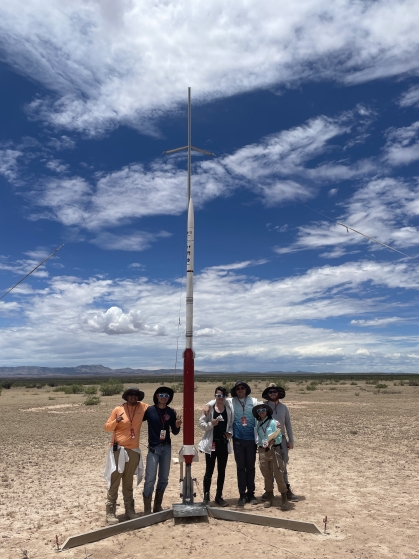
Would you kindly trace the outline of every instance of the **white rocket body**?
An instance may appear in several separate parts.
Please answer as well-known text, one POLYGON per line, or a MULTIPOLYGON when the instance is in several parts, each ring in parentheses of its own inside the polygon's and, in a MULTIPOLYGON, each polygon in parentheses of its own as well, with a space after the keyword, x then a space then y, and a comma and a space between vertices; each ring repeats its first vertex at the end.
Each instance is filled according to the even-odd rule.
POLYGON ((193 349, 193 289, 194 267, 194 211, 192 198, 190 198, 188 208, 187 237, 187 254, 186 301, 186 349, 193 349))

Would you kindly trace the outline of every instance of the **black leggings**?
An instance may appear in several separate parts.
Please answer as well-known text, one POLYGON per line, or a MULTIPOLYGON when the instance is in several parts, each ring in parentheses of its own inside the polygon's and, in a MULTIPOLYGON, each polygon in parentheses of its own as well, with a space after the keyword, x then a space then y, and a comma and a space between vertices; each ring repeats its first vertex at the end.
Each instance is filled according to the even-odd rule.
POLYGON ((215 462, 217 459, 217 469, 218 473, 217 480, 217 488, 216 497, 221 497, 222 495, 225 478, 225 472, 228 459, 228 447, 227 443, 223 441, 220 442, 216 441, 216 450, 211 452, 211 454, 205 454, 206 460, 206 469, 203 482, 204 492, 209 492, 210 490, 212 478, 215 466, 215 462))

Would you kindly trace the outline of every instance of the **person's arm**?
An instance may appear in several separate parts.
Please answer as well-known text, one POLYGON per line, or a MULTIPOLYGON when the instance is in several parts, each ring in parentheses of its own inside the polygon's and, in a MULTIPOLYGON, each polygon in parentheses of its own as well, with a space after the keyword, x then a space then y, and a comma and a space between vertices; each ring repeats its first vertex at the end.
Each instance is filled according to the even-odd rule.
POLYGON ((287 408, 285 416, 285 426, 288 438, 288 442, 287 445, 289 449, 293 449, 294 447, 294 440, 292 427, 290 418, 290 414, 288 408, 287 408))
POLYGON ((124 412, 121 413, 121 409, 119 408, 115 408, 111 413, 107 421, 104 426, 104 428, 106 432, 110 432, 115 431, 116 426, 123 418, 124 412))
POLYGON ((182 421, 181 416, 178 416, 175 410, 171 409, 170 412, 170 425, 173 435, 175 435, 179 434, 182 421))

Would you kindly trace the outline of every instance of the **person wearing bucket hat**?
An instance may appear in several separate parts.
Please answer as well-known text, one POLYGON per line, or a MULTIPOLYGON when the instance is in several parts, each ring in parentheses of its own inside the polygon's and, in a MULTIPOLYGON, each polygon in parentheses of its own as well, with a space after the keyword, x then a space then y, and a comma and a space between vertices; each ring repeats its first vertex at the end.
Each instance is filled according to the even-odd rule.
POLYGON ((256 429, 258 437, 259 467, 265 482, 265 492, 266 496, 264 508, 272 506, 273 496, 273 479, 275 479, 282 498, 281 509, 288 511, 287 488, 284 482, 283 473, 284 466, 280 451, 282 438, 282 434, 276 420, 272 418, 273 414, 273 410, 265 403, 256 404, 252 409, 252 413, 256 419, 256 429))
POLYGON ((157 512, 162 511, 162 502, 164 493, 168 484, 171 461, 171 447, 170 430, 174 436, 179 434, 182 421, 180 416, 176 414, 175 410, 169 407, 174 395, 174 391, 170 388, 166 386, 161 386, 155 390, 153 397, 154 405, 147 408, 144 418, 148 423, 148 446, 149 450, 146 461, 146 468, 143 494, 144 508, 144 515, 151 514, 151 504, 154 487, 158 476, 153 508, 153 512, 157 512))
POLYGON ((257 399, 250 397, 251 390, 248 384, 242 381, 237 381, 231 391, 232 398, 230 400, 233 407, 234 414, 233 429, 233 448, 236 464, 239 495, 238 506, 243 506, 247 503, 254 504, 258 504, 255 494, 255 478, 256 444, 257 436, 255 430, 255 419, 252 413, 252 409, 257 403, 257 399))
MULTIPOLYGON (((284 480, 287 487, 287 497, 289 501, 298 502, 298 497, 292 492, 288 477, 287 466, 289 459, 289 450, 294 449, 294 439, 290 415, 288 407, 280 401, 285 397, 286 393, 284 388, 272 382, 262 393, 262 398, 272 410, 274 419, 275 419, 280 423, 282 435, 281 452, 282 459, 284 463, 284 480)), ((267 494, 263 494, 262 500, 265 500, 267 494)))
POLYGON ((140 431, 148 405, 142 402, 145 394, 136 387, 129 387, 122 395, 125 404, 115 407, 104 426, 106 432, 113 432, 113 436, 104 475, 108 482, 108 490, 106 506, 106 520, 108 524, 115 524, 119 522, 115 514, 119 486, 122 479, 122 490, 124 501, 126 518, 131 520, 137 517, 134 506, 133 489, 133 477, 137 472, 137 483, 142 479, 142 465, 141 452, 139 448, 140 431))

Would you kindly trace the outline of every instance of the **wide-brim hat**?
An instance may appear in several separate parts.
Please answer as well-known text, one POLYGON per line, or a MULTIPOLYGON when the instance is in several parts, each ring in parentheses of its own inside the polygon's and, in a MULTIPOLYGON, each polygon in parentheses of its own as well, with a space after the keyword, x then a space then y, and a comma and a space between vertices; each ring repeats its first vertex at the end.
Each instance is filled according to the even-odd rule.
POLYGON ((272 416, 273 412, 272 408, 268 405, 264 403, 259 403, 261 404, 258 404, 252 408, 252 413, 255 418, 255 419, 260 420, 259 413, 258 415, 258 410, 261 408, 265 408, 267 413, 267 415, 270 419, 272 416))
POLYGON ((237 397, 236 391, 236 387, 241 385, 245 386, 246 390, 246 396, 248 396, 251 392, 250 386, 245 382, 241 381, 237 381, 234 386, 231 390, 231 396, 233 397, 237 397))
POLYGON ((173 398, 174 394, 174 390, 166 386, 159 386, 161 387, 157 388, 153 396, 153 401, 156 406, 158 403, 157 394, 161 393, 165 393, 169 394, 169 399, 167 400, 167 404, 168 406, 171 402, 173 398))
POLYGON ((268 393, 270 389, 274 388, 278 390, 278 399, 282 399, 285 398, 286 393, 283 387, 275 385, 276 384, 272 383, 263 391, 262 396, 263 399, 268 400, 268 393))
POLYGON ((135 394, 138 396, 138 401, 142 401, 145 395, 143 391, 141 391, 136 387, 129 387, 122 395, 122 399, 126 401, 127 401, 127 398, 128 394, 134 393, 135 394))

